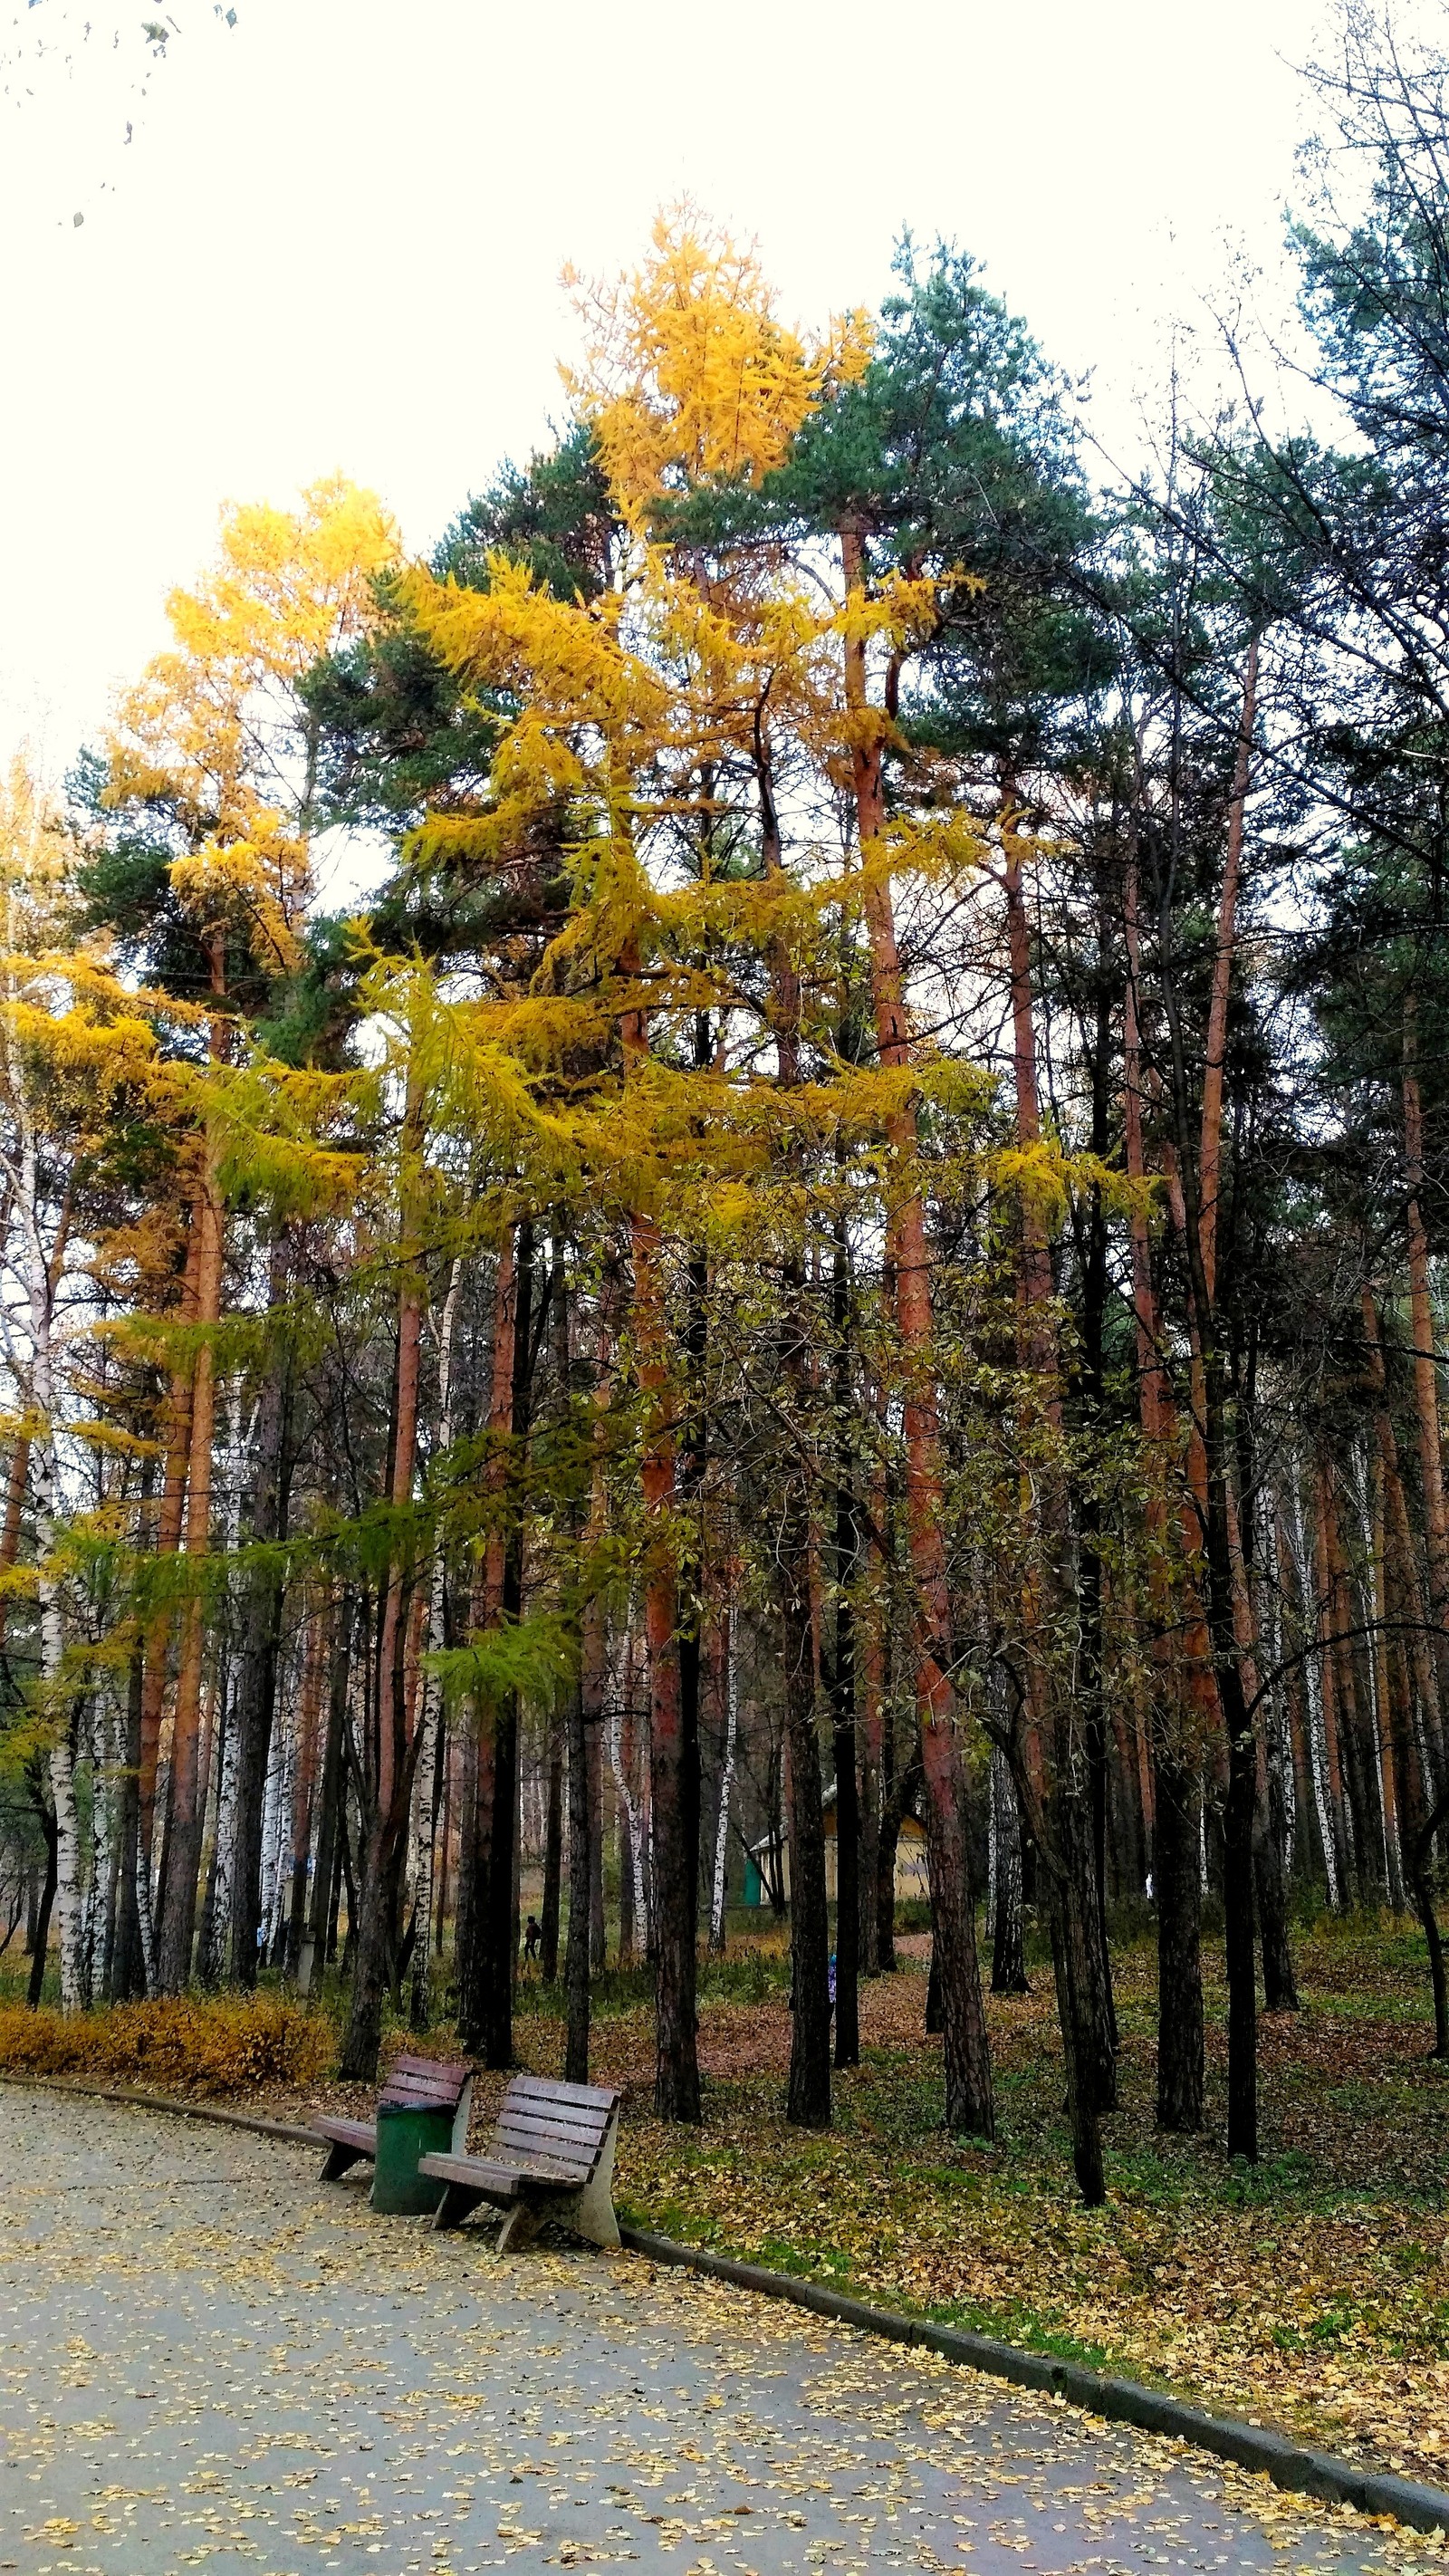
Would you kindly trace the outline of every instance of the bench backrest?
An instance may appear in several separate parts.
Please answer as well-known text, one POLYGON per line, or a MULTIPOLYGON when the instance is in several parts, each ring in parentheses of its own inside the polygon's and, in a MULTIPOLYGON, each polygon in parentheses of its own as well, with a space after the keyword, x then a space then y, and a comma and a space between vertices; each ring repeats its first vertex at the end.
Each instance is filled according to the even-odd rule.
POLYGON ((604 2087, 575 2085, 521 2074, 510 2081, 488 2149, 502 2161, 517 2157, 548 2163, 583 2187, 594 2174, 621 2097, 618 2092, 604 2087))
POLYGON ((447 2111, 454 2120, 454 2144, 466 2139, 467 2119, 473 2079, 473 2068, 464 2062, 433 2061, 401 2054, 389 2068, 386 2085, 379 2097, 379 2108, 447 2111))

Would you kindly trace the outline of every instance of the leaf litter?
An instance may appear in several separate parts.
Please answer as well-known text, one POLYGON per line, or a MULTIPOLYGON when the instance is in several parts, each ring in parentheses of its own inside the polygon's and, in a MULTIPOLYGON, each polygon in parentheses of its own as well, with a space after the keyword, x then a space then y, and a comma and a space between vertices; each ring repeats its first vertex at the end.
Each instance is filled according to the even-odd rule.
POLYGON ((1128 2432, 728 2287, 548 2243, 499 2259, 487 2235, 433 2237, 422 2222, 374 2217, 357 2189, 320 2190, 302 2152, 250 2137, 180 2131, 137 2110, 8 2090, 0 2094, 6 2192, 0 2208, 1 2563, 37 2576, 174 2576, 191 2567, 287 2576, 325 2567, 466 2576, 490 2567, 640 2566, 687 2576, 774 2576, 781 2570, 1018 2569, 1120 2576, 1128 2567, 1374 2569, 1443 2562, 1433 2543, 1288 2499, 1171 2444, 1128 2432), (206 2224, 177 2183, 205 2179, 206 2224))

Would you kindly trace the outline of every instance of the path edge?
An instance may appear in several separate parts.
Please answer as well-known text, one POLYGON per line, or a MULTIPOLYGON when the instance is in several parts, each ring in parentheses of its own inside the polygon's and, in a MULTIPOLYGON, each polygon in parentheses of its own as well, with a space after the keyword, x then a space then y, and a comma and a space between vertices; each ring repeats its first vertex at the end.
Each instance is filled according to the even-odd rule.
MULTIPOLYGON (((1216 2416, 1144 2385, 958 2328, 880 2307, 836 2292, 822 2283, 778 2272, 629 2225, 620 2225, 621 2245, 658 2265, 687 2269, 790 2304, 863 2332, 922 2349, 1011 2384, 1062 2398, 1087 2413, 1191 2445, 1266 2478, 1278 2488, 1325 2503, 1351 2506, 1366 2518, 1385 2516, 1426 2535, 1449 2536, 1449 2493, 1398 2476, 1366 2470, 1242 2419, 1216 2416)), ((251 2114, 128 2088, 0 2070, 0 2084, 116 2103, 259 2134, 281 2142, 315 2148, 321 2143, 313 2131, 251 2114)))
POLYGON ((1367 2518, 1386 2516, 1423 2534, 1449 2536, 1449 2493, 1395 2475, 1363 2469, 1245 2420, 1214 2415, 1141 2384, 975 2333, 876 2306, 820 2284, 686 2244, 632 2225, 620 2225, 622 2244, 659 2265, 682 2267, 787 2302, 858 2330, 920 2348, 1009 2383, 1065 2399, 1090 2414, 1184 2442, 1268 2478, 1278 2488, 1326 2503, 1351 2506, 1367 2518))
POLYGON ((230 2127, 312 2149, 325 2148, 326 2142, 310 2129, 210 2104, 123 2087, 107 2087, 80 2080, 0 2069, 0 2084, 143 2108, 172 2116, 230 2127))

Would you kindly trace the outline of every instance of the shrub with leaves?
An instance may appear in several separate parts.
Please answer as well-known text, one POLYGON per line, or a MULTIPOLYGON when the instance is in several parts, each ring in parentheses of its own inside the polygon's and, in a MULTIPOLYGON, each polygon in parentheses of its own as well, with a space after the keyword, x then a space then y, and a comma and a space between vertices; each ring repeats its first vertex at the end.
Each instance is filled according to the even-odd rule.
POLYGON ((308 2082, 325 2070, 333 2049, 331 2024, 291 1998, 275 1995, 158 1998, 77 2016, 0 2004, 0 2067, 11 2072, 100 2078, 192 2094, 221 2095, 308 2082))

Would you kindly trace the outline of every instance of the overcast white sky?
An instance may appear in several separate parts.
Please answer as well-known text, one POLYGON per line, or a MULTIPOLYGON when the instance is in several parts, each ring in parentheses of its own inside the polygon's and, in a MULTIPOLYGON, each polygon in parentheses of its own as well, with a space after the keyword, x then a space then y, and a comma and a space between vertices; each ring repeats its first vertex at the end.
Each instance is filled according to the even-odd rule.
POLYGON ((837 0, 738 0, 714 13, 647 0, 236 0, 232 31, 200 0, 172 0, 179 29, 143 103, 135 89, 141 8, 118 22, 104 0, 3 0, 26 46, 0 105, 0 337, 8 380, 0 417, 0 750, 28 733, 53 771, 103 719, 110 691, 164 641, 163 596, 207 557, 223 498, 287 497, 334 466, 378 487, 421 548, 507 452, 526 453, 560 403, 555 363, 572 338, 561 264, 606 272, 631 260, 658 204, 684 190, 760 242, 793 318, 878 298, 899 227, 956 237, 1064 364, 1094 371, 1101 433, 1120 447, 1140 393, 1163 377, 1166 313, 1223 274, 1225 231, 1272 259, 1303 106, 1291 65, 1311 51, 1321 0, 912 0, 898 8, 837 0), (78 41, 84 21, 125 30, 119 50, 78 41), (37 30, 77 39, 44 59, 34 62, 37 30))

